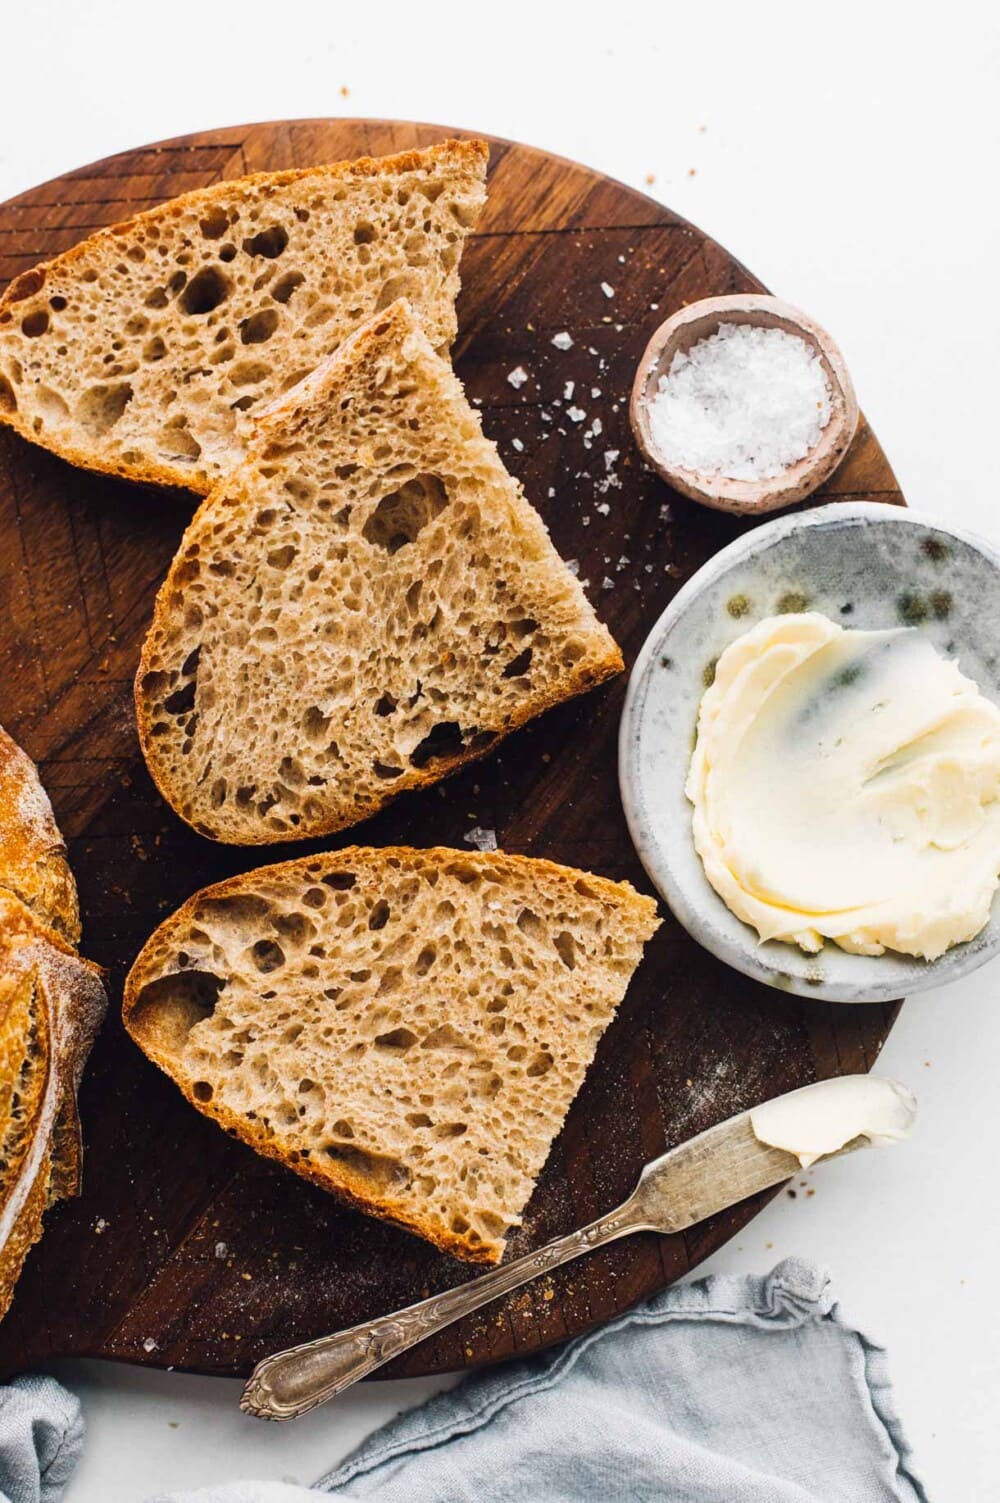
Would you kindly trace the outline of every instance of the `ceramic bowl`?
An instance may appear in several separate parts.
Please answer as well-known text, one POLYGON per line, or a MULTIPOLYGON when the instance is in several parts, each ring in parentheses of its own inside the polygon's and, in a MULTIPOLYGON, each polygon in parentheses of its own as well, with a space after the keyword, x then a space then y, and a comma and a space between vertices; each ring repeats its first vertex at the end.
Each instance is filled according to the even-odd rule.
POLYGON ((951 981, 981 966, 1000 949, 1000 902, 994 902, 990 923, 977 937, 930 962, 889 952, 879 958, 849 954, 830 942, 814 957, 783 941, 760 942, 755 931, 731 914, 706 879, 691 836, 691 808, 684 793, 700 700, 718 657, 727 645, 763 618, 786 611, 815 610, 846 626, 869 629, 914 625, 976 681, 987 696, 1000 704, 1000 554, 984 541, 897 507, 872 503, 840 503, 773 520, 741 536, 701 568, 679 592, 648 636, 631 675, 620 731, 619 766, 622 797, 633 840, 647 872, 676 917, 696 940, 732 967, 768 985, 805 996, 840 1002, 883 1002, 951 981))
POLYGON ((800 311, 777 299, 766 295, 740 294, 701 300, 678 311, 656 329, 640 361, 633 386, 629 413, 635 438, 647 462, 675 489, 707 506, 744 514, 763 514, 803 500, 829 477, 847 452, 857 427, 859 411, 851 379, 840 351, 826 331, 800 311), (831 416, 817 444, 804 458, 774 478, 750 481, 703 474, 671 464, 654 443, 647 408, 661 375, 666 373, 675 354, 687 352, 694 344, 715 333, 723 322, 783 329, 802 338, 819 356, 831 394, 831 416))

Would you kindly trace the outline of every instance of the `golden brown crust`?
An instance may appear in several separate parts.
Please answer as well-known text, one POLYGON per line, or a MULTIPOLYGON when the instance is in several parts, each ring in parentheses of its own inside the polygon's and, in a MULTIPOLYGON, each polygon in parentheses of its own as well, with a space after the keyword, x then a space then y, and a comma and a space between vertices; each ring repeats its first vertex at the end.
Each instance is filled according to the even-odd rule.
MULTIPOLYGON (((517 703, 501 724, 483 726, 495 739, 482 746, 465 746, 456 752, 436 757, 431 767, 407 769, 389 788, 373 790, 368 798, 344 812, 333 810, 297 830, 292 829, 279 837, 264 828, 246 827, 238 834, 213 828, 204 817, 191 819, 185 814, 181 790, 173 785, 153 742, 152 729, 153 700, 143 692, 143 679, 151 671, 168 631, 181 576, 191 556, 201 550, 207 524, 217 507, 239 503, 247 489, 244 478, 249 476, 260 450, 280 435, 287 439, 319 394, 332 390, 347 370, 385 347, 392 347, 412 331, 412 315, 405 300, 399 300, 353 333, 326 360, 289 392, 257 413, 255 441, 243 463, 214 487, 192 518, 157 597, 152 622, 144 640, 134 685, 138 735, 146 763, 160 793, 182 819, 199 833, 234 845, 260 846, 282 839, 303 839, 332 834, 359 823, 406 792, 435 784, 488 754, 504 738, 549 709, 589 691, 623 671, 623 656, 610 634, 595 621, 590 655, 565 671, 560 683, 547 692, 532 692, 517 703)), ((520 496, 520 505, 538 527, 543 525, 528 501, 520 496)))
POLYGON ((4 1172, 0 1177, 0 1318, 9 1305, 26 1253, 41 1234, 43 1212, 57 1199, 78 1193, 81 1151, 76 1095, 83 1066, 106 1003, 100 969, 76 955, 79 923, 75 886, 52 810, 30 758, 0 729, 0 1137, 5 1141, 4 1172))
MULTIPOLYGON (((168 932, 183 934, 195 923, 195 913, 204 901, 240 895, 249 883, 272 877, 287 877, 308 884, 315 881, 316 862, 329 863, 331 871, 371 857, 371 849, 357 846, 274 864, 237 875, 196 892, 155 931, 136 958, 125 982, 122 1011, 125 1028, 150 1059, 174 1081, 188 1101, 198 1110, 259 1153, 278 1162, 362 1212, 398 1224, 466 1262, 498 1263, 500 1254, 462 1234, 457 1234, 436 1221, 425 1221, 389 1195, 375 1193, 370 1180, 352 1172, 347 1165, 331 1161, 321 1167, 302 1158, 295 1161, 258 1125, 213 1099, 206 1102, 195 1095, 192 1082, 179 1069, 171 1048, 169 1031, 148 1001, 138 1008, 143 989, 157 973, 157 960, 168 932)), ((659 927, 654 900, 637 892, 628 882, 618 882, 539 858, 503 853, 498 854, 459 851, 446 847, 432 847, 416 854, 447 867, 457 859, 470 868, 488 871, 499 861, 537 886, 553 879, 561 885, 583 879, 599 895, 614 902, 637 931, 647 938, 659 927)), ((415 853, 411 847, 399 846, 380 849, 375 854, 386 864, 394 858, 411 859, 415 853)))
POLYGON ((36 912, 40 919, 75 944, 79 939, 79 917, 75 883, 66 858, 65 847, 35 765, 0 726, 0 887, 10 890, 36 912))
MULTIPOLYGON (((383 157, 365 157, 336 163, 248 175, 238 179, 227 179, 206 188, 194 190, 166 201, 183 209, 209 205, 224 198, 227 202, 248 200, 254 190, 263 186, 285 186, 310 178, 349 178, 414 171, 436 162, 464 162, 469 168, 486 167, 490 148, 485 140, 451 138, 427 148, 413 149, 383 157)), ((143 484, 189 489, 200 495, 208 495, 213 487, 211 480, 194 475, 179 477, 176 469, 148 460, 133 465, 47 434, 44 447, 75 466, 143 484)), ((0 316, 42 284, 50 270, 71 268, 95 249, 162 215, 162 204, 101 229, 68 250, 18 275, 0 297, 0 316)), ((0 406, 0 425, 7 425, 31 443, 39 440, 19 411, 8 412, 0 406)))

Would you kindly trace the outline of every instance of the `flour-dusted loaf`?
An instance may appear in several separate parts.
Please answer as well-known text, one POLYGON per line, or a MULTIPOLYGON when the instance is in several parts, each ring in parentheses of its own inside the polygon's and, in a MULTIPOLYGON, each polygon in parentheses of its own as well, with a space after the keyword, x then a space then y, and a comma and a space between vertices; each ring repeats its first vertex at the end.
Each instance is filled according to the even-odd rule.
POLYGON ((183 196, 89 237, 75 248, 15 279, 0 301, 0 419, 75 464, 143 481, 185 486, 202 494, 241 457, 256 405, 290 388, 369 316, 402 295, 410 299, 434 346, 446 350, 456 331, 454 307, 462 245, 485 200, 486 143, 452 140, 422 151, 230 180, 183 196))
POLYGON ((81 1146, 76 1094, 86 1057, 107 1003, 99 969, 78 956, 73 946, 80 934, 75 886, 51 809, 32 762, 0 728, 0 1316, 7 1311, 26 1253, 41 1234, 43 1213, 57 1199, 77 1194, 80 1180, 81 1146))
POLYGON ((200 506, 161 590, 135 684, 140 741, 151 772, 163 796, 198 832, 229 843, 255 844, 328 833, 363 819, 399 792, 443 777, 540 711, 596 685, 622 668, 621 654, 482 428, 450 366, 436 354, 405 301, 365 324, 333 357, 263 416, 246 460, 200 506))
POLYGON ((498 1262, 560 1126, 657 922, 654 901, 621 884, 541 860, 501 854, 355 847, 258 869, 199 892, 162 924, 140 953, 125 985, 124 1018, 129 1032, 197 1108, 256 1149, 369 1213, 396 1222, 461 1259, 498 1262))

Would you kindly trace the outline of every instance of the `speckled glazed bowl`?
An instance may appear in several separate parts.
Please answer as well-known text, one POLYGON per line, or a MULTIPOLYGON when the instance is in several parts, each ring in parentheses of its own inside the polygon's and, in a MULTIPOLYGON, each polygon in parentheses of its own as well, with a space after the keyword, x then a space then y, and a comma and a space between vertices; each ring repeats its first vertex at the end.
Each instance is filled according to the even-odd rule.
POLYGON ((691 808, 684 793, 700 700, 721 651, 764 617, 787 611, 818 610, 843 625, 874 630, 908 624, 926 633, 938 649, 956 658, 987 696, 1000 703, 1000 554, 984 541, 894 506, 844 502, 781 518, 755 528, 722 550, 682 588, 651 632, 633 669, 620 730, 619 767, 622 797, 632 837, 645 868, 677 919, 699 943, 734 968, 775 988, 830 1001, 879 1003, 951 981, 981 966, 1000 949, 1000 902, 995 901, 989 925, 973 940, 930 962, 891 953, 876 958, 849 954, 830 942, 814 957, 785 942, 760 943, 756 932, 731 914, 706 879, 691 836, 691 808))

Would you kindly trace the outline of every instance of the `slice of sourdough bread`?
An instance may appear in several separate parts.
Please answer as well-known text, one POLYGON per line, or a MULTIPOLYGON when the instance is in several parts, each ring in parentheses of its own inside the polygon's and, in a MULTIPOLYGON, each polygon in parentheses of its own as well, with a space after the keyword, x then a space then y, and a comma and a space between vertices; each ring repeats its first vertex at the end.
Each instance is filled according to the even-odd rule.
POLYGON ((399 302, 364 326, 336 354, 263 416, 245 462, 198 508, 160 593, 135 684, 141 746, 159 790, 187 822, 210 838, 253 845, 332 832, 364 818, 401 791, 445 776, 538 713, 621 670, 621 654, 481 427, 449 365, 435 353, 406 302, 399 302))
POLYGON ((447 349, 456 331, 454 307, 462 245, 484 202, 488 147, 482 141, 448 141, 423 151, 225 181, 181 197, 93 235, 64 254, 16 278, 0 301, 0 420, 77 465, 139 480, 184 486, 203 493, 241 457, 255 405, 291 387, 369 316, 404 294, 411 300, 435 348, 447 349))
POLYGON ((125 985, 124 1018, 130 1034, 196 1106, 246 1143, 366 1212, 399 1224, 458 1257, 477 1262, 499 1262, 508 1230, 518 1222, 549 1149, 657 922, 654 901, 621 884, 529 857, 433 850, 351 848, 259 869, 198 892, 157 930, 138 957, 125 985))

